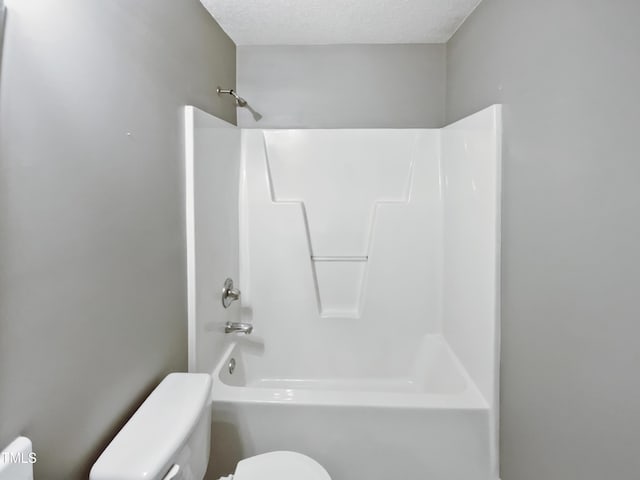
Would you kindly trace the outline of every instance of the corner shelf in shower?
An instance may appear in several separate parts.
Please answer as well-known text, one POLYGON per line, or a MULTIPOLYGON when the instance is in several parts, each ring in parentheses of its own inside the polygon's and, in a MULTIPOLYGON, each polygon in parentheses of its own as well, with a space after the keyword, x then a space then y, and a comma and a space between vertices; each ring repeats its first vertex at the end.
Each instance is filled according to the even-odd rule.
POLYGON ((320 316, 324 318, 360 318, 360 303, 366 271, 368 256, 311 256, 317 298, 320 316))

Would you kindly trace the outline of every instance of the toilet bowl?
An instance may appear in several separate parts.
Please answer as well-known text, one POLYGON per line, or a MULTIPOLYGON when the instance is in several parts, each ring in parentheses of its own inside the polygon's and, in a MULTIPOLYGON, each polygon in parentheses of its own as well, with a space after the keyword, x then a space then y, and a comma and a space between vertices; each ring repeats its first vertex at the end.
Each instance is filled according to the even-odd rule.
POLYGON ((225 478, 236 480, 299 480, 303 479, 316 480, 330 480, 328 473, 319 463, 307 456, 296 452, 286 451, 276 451, 250 457, 239 462, 237 466, 234 474, 225 478))
MULTIPOLYGON (((207 374, 172 373, 159 384, 106 448, 91 469, 89 480, 202 480, 206 472, 210 453, 211 409, 210 401, 211 379, 207 374)), ((289 451, 275 451, 254 456, 238 462, 235 472, 220 480, 331 480, 327 472, 318 462, 303 454, 289 451)), ((225 438, 216 438, 215 441, 223 442, 225 438)))

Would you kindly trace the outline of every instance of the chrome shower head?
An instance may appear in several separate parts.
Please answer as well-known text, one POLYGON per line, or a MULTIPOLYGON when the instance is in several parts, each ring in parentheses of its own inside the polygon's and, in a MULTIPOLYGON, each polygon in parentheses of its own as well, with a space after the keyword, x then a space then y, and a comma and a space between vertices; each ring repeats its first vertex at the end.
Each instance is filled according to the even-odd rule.
POLYGON ((232 89, 222 89, 221 87, 217 87, 216 91, 218 95, 224 94, 228 94, 234 97, 236 105, 236 106, 240 107, 244 107, 247 106, 247 102, 242 97, 238 96, 236 92, 232 89))

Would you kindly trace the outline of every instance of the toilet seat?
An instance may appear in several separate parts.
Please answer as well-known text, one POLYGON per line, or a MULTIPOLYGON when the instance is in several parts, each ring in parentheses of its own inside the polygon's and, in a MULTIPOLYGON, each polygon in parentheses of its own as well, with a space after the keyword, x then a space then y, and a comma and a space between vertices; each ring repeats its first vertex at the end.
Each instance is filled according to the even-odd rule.
POLYGON ((332 480, 327 472, 319 463, 307 456, 299 453, 288 451, 275 451, 251 457, 240 461, 233 476, 233 480, 332 480))

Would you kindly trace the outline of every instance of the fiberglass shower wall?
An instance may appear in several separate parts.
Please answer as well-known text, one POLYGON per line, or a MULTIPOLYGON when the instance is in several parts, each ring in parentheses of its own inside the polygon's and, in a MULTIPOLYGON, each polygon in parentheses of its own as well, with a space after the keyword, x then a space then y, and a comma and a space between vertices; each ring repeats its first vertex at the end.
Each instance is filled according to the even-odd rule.
POLYGON ((499 107, 492 107, 443 129, 242 130, 240 265, 244 320, 255 323, 255 335, 278 360, 269 364, 277 371, 260 373, 266 378, 342 378, 403 379, 411 389, 411 370, 426 336, 443 334, 489 403, 493 404, 496 379, 497 268, 499 177, 499 107))
POLYGON ((241 272, 243 284, 249 284, 252 319, 268 347, 280 353, 279 373, 289 378, 304 378, 310 375, 323 378, 375 376, 393 378, 404 376, 424 335, 440 331, 440 287, 441 213, 438 207, 439 189, 439 133, 435 130, 243 130, 243 156, 246 185, 241 205, 246 215, 241 240, 247 243, 241 254, 241 272))
POLYGON ((211 454, 219 476, 230 472, 240 458, 270 450, 300 450, 320 460, 336 479, 363 478, 380 480, 394 476, 489 480, 498 478, 497 426, 499 286, 500 108, 496 105, 441 129, 242 130, 190 107, 186 112, 186 180, 190 371, 213 373, 213 431, 219 447, 211 454), (243 293, 239 301, 224 310, 218 293, 226 276, 232 276, 243 293), (252 335, 225 335, 224 322, 241 320, 254 323, 252 335), (233 360, 236 367, 232 375, 226 366, 233 360), (372 458, 371 452, 385 451, 385 456, 372 458))

